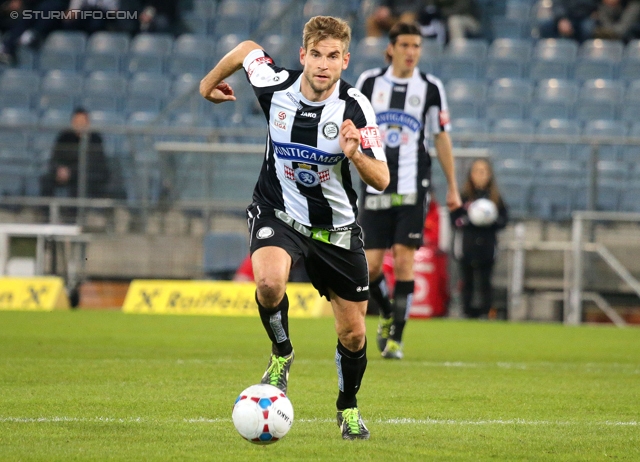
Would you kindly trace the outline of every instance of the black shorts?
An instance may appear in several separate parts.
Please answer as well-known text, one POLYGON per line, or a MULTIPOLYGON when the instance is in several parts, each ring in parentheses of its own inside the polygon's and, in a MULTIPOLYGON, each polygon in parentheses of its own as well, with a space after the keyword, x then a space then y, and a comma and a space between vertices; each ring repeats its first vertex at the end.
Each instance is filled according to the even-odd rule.
POLYGON ((363 246, 361 229, 356 223, 347 230, 335 231, 332 237, 327 230, 322 238, 332 242, 338 233, 341 246, 316 239, 308 235, 304 228, 292 221, 286 222, 282 219, 283 213, 269 208, 253 204, 247 208, 248 225, 250 236, 250 250, 251 254, 261 247, 274 246, 284 249, 292 258, 292 264, 302 257, 308 275, 313 285, 320 294, 330 300, 329 288, 340 297, 349 301, 365 301, 369 299, 368 267, 363 246))
POLYGON ((360 210, 359 221, 363 231, 365 245, 365 249, 389 249, 395 244, 400 244, 410 247, 419 248, 423 242, 423 232, 429 201, 428 193, 419 204, 395 206, 384 210, 360 210))

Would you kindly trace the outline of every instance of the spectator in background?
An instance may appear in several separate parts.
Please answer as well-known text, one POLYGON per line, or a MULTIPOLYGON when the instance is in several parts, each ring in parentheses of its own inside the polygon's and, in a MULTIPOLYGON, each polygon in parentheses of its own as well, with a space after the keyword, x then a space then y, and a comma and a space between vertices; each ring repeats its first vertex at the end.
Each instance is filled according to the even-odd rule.
POLYGON ((459 261, 462 302, 464 313, 469 318, 487 317, 493 302, 493 289, 491 281, 497 248, 497 232, 506 226, 508 218, 507 209, 494 179, 492 167, 487 159, 477 159, 472 164, 466 181, 462 189, 461 195, 463 207, 451 213, 454 230, 454 257, 459 261), (497 211, 497 218, 491 223, 480 226, 471 222, 468 212, 469 206, 478 199, 488 199, 495 204, 497 211), (473 297, 476 286, 476 281, 481 301, 479 307, 473 306, 473 297))
POLYGON ((18 45, 29 46, 35 46, 51 32, 61 27, 62 19, 51 19, 51 12, 66 10, 69 4, 69 0, 45 0, 29 4, 30 9, 36 10, 40 12, 38 15, 33 14, 26 17, 22 14, 10 24, 10 28, 3 37, 0 46, 0 63, 9 64, 15 64, 18 45))
POLYGON ((183 32, 179 6, 179 2, 172 0, 146 0, 142 2, 140 11, 138 16, 140 32, 149 32, 170 33, 177 35, 183 32))
POLYGON ((596 13, 596 27, 594 33, 594 38, 621 40, 626 42, 636 37, 640 36, 640 0, 601 0, 596 13))
POLYGON ((12 29, 16 24, 16 18, 11 17, 11 13, 16 12, 20 13, 26 9, 31 9, 36 4, 36 0, 7 0, 5 1, 0 1, 0 33, 4 33, 12 29))
POLYGON ((418 18, 423 30, 423 35, 427 36, 424 32, 424 26, 434 21, 440 21, 444 23, 446 27, 447 39, 452 40, 476 37, 480 36, 482 32, 481 15, 481 10, 476 0, 428 0, 420 10, 418 18))
POLYGON ((553 0, 553 18, 543 21, 539 24, 540 38, 564 38, 573 39, 582 42, 593 37, 596 23, 595 20, 595 13, 598 7, 598 0, 553 0))
POLYGON ((41 192, 42 196, 67 197, 77 197, 79 188, 79 152, 81 136, 87 132, 89 137, 87 152, 87 197, 94 198, 105 197, 107 192, 107 184, 109 180, 109 173, 105 156, 103 150, 102 138, 100 134, 90 131, 89 113, 84 108, 76 108, 71 119, 71 129, 63 130, 57 137, 49 163, 47 171, 41 179, 41 192))
POLYGON ((367 36, 380 37, 388 33, 392 26, 397 22, 412 23, 416 21, 419 9, 415 0, 382 0, 379 5, 375 8, 373 12, 366 20, 366 24, 367 36))

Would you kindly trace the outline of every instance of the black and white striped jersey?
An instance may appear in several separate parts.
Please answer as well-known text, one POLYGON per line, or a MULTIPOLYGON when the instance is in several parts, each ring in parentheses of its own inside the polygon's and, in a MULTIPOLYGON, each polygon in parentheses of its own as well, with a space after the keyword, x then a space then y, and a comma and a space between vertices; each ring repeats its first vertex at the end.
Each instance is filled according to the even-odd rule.
POLYGON ((305 99, 300 90, 302 71, 287 70, 277 66, 264 50, 256 49, 249 53, 243 63, 247 77, 254 90, 268 123, 265 157, 260 175, 253 194, 254 202, 283 211, 303 225, 328 229, 346 227, 356 222, 357 208, 357 195, 353 187, 348 161, 339 145, 339 130, 344 120, 351 119, 361 134, 361 151, 368 156, 384 161, 385 157, 373 110, 368 100, 356 89, 341 80, 336 85, 335 90, 325 101, 313 102, 305 99))
MULTIPOLYGON (((446 96, 442 82, 432 75, 422 73, 415 67, 412 77, 403 79, 392 76, 392 66, 385 68, 378 68, 364 71, 355 85, 371 101, 381 133, 390 173, 390 183, 384 193, 411 194, 425 192, 429 186, 431 161, 428 151, 428 142, 431 135, 450 130, 450 124, 446 96)), ((380 193, 374 189, 367 186, 366 192, 373 194, 380 193)))

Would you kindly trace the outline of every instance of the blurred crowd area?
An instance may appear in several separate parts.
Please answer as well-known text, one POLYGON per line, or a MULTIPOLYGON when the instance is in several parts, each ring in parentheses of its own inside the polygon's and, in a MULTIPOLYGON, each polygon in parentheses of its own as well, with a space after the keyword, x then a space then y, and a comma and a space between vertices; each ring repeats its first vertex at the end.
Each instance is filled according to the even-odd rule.
MULTIPOLYGON (((110 198, 134 204, 142 200, 155 204, 193 200, 238 200, 248 202, 262 161, 261 156, 220 152, 214 155, 158 151, 157 142, 210 141, 229 143, 263 143, 265 123, 244 78, 239 72, 228 79, 238 92, 238 102, 214 107, 197 94, 197 83, 216 62, 243 39, 255 39, 283 67, 299 67, 298 54, 304 23, 315 14, 345 17, 352 25, 351 63, 343 78, 353 84, 363 70, 385 65, 386 33, 396 20, 418 21, 424 36, 420 69, 438 76, 444 84, 452 120, 454 146, 484 149, 492 159, 497 179, 515 217, 567 220, 573 210, 584 209, 594 181, 597 187, 595 207, 600 210, 640 211, 640 143, 640 0, 563 1, 559 0, 390 1, 354 0, 11 0, 0 3, 0 202, 3 197, 71 197, 110 198), (87 172, 80 176, 77 155, 84 138, 87 142, 87 172), (78 187, 78 181, 88 181, 90 186, 78 187)), ((445 185, 436 166, 435 185, 445 185)))

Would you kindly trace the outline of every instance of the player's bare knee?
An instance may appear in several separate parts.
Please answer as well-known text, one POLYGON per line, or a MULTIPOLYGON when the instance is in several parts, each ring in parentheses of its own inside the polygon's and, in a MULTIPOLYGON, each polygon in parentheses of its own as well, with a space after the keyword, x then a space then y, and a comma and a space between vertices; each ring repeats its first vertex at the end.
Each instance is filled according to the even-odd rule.
POLYGON ((263 307, 268 308, 273 308, 277 306, 284 296, 286 288, 286 284, 273 278, 265 277, 256 281, 256 285, 258 300, 263 307))
POLYGON ((342 331, 338 334, 341 344, 346 348, 351 351, 358 351, 364 346, 365 340, 365 330, 364 326, 352 329, 346 329, 342 331))

